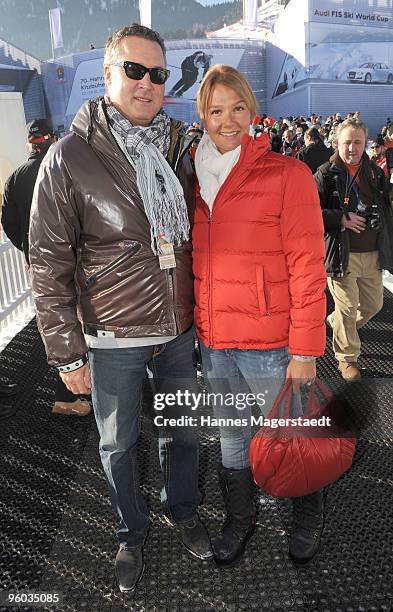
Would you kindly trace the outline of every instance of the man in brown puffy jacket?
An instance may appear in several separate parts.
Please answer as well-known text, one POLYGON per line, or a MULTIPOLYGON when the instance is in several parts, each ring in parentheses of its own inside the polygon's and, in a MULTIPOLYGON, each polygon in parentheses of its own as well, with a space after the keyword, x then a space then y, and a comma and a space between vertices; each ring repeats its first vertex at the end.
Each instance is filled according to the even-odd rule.
MULTIPOLYGON (((30 257, 38 319, 50 364, 57 366, 66 385, 73 393, 88 393, 91 389, 95 416, 100 436, 100 452, 112 502, 120 523, 118 534, 120 546, 116 559, 117 577, 121 591, 133 591, 143 571, 142 549, 148 529, 148 512, 139 487, 136 453, 138 440, 141 394, 147 363, 153 372, 159 392, 183 390, 193 385, 196 376, 192 361, 193 282, 189 236, 189 220, 194 204, 194 178, 188 150, 191 139, 182 134, 182 123, 171 120, 162 109, 165 82, 169 75, 166 65, 164 44, 159 34, 145 27, 134 24, 115 33, 106 41, 104 71, 107 94, 104 98, 89 101, 77 113, 69 135, 53 146, 41 166, 33 201, 30 231, 30 257)), ((162 495, 167 520, 178 527, 182 542, 191 554, 202 559, 212 556, 208 535, 198 516, 198 440, 193 427, 160 427, 160 458, 165 484, 162 495)), ((177 417, 186 416, 187 407, 179 405, 172 408, 177 417)))

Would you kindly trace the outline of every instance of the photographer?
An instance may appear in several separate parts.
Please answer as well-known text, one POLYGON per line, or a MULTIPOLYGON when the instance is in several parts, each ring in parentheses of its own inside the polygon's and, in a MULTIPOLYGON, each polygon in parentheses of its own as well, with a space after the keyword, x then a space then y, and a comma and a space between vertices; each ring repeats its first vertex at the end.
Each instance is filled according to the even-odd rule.
POLYGON ((335 304, 334 312, 327 319, 333 331, 333 348, 342 377, 348 380, 356 380, 362 378, 357 363, 360 352, 360 340, 357 330, 364 325, 383 307, 382 269, 392 271, 391 237, 393 233, 392 215, 388 195, 388 185, 383 172, 365 153, 367 138, 367 127, 362 121, 351 118, 339 124, 336 134, 336 151, 329 161, 321 166, 314 176, 318 187, 324 222, 326 251, 325 264, 328 276, 328 285, 335 304))

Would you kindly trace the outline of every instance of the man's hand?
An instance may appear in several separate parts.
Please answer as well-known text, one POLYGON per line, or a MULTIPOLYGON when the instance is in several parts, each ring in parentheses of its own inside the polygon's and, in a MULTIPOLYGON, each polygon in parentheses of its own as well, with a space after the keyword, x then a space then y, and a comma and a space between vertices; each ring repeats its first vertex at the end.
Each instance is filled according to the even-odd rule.
POLYGON ((315 381, 316 375, 316 360, 304 362, 299 360, 291 359, 288 366, 286 374, 286 378, 292 379, 293 392, 297 392, 302 384, 304 384, 315 381))
POLYGON ((364 218, 352 212, 346 213, 350 218, 349 220, 345 214, 342 216, 341 223, 342 226, 353 231, 354 232, 359 234, 366 229, 366 222, 364 218))
POLYGON ((91 386, 90 371, 89 364, 87 363, 80 368, 71 372, 64 373, 60 371, 60 376, 62 380, 66 386, 74 395, 87 394, 91 394, 91 386))

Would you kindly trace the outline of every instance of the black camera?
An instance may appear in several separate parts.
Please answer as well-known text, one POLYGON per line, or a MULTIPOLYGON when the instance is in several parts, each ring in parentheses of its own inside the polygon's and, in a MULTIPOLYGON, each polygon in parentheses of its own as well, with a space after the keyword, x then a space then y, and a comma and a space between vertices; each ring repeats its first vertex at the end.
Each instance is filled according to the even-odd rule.
POLYGON ((358 206, 357 215, 358 215, 365 219, 366 223, 366 228, 371 231, 377 232, 381 231, 382 227, 381 218, 376 205, 372 205, 370 210, 364 210, 363 205, 362 207, 358 206))

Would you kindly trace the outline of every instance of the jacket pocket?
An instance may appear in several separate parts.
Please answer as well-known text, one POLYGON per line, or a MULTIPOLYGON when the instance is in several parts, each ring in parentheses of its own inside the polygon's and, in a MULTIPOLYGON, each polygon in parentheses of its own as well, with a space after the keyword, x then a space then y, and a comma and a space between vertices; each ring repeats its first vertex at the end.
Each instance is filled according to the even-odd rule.
POLYGON ((259 307, 260 314, 263 316, 267 316, 270 314, 269 309, 269 302, 267 289, 265 283, 264 268, 261 266, 257 266, 256 271, 257 291, 259 307))
POLYGON ((139 251, 142 245, 136 242, 123 253, 118 257, 96 272, 87 278, 85 284, 87 290, 94 285, 100 279, 111 272, 134 255, 139 251))

